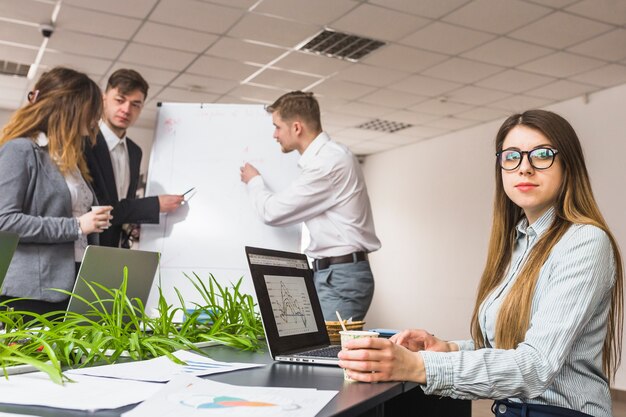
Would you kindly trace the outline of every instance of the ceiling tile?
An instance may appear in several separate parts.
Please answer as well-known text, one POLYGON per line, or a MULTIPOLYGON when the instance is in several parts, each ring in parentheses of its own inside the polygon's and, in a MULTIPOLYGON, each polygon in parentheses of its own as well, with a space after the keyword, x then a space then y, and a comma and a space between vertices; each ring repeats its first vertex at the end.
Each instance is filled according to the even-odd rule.
POLYGON ((314 95, 317 99, 322 113, 330 113, 336 110, 340 110, 341 107, 348 103, 348 100, 342 98, 338 98, 334 96, 328 96, 316 94, 314 95))
POLYGON ((119 59, 126 62, 141 64, 158 68, 173 70, 181 70, 188 66, 195 57, 195 55, 191 53, 134 43, 130 43, 122 54, 119 59))
POLYGON ((570 4, 580 1, 581 0, 529 0, 530 2, 554 8, 562 8, 570 4))
POLYGON ((130 1, 126 0, 109 0, 105 1, 95 0, 63 0, 63 5, 70 5, 75 7, 116 14, 143 19, 152 9, 157 2, 157 0, 134 0, 130 1))
POLYGON ((473 48, 486 42, 494 38, 494 35, 441 22, 435 22, 402 39, 400 42, 407 45, 439 53, 446 54, 455 55, 473 48))
POLYGON ((43 38, 38 28, 36 27, 19 24, 10 22, 0 21, 0 40, 20 45, 28 45, 38 47, 42 44, 43 38))
POLYGON ((353 64, 345 60, 338 59, 316 54, 294 51, 275 63, 273 67, 284 69, 299 71, 311 74, 316 74, 322 76, 328 76, 353 64))
POLYGON ((0 57, 5 60, 29 65, 35 62, 38 50, 36 47, 22 47, 10 45, 0 43, 0 57))
POLYGON ((611 64, 592 71, 591 71, 571 77, 572 80, 603 87, 610 87, 626 83, 626 65, 611 64))
POLYGON ((270 69, 266 69, 248 82, 254 84, 258 84, 283 88, 289 90, 301 90, 319 80, 320 78, 286 71, 270 69))
POLYGON ((51 20, 52 14, 55 6, 54 3, 45 3, 40 1, 26 0, 2 0, 0 3, 0 18, 5 18, 38 24, 42 22, 46 22, 51 20))
POLYGON ((228 92, 240 84, 236 81, 212 78, 213 77, 205 77, 189 74, 182 74, 171 83, 172 86, 182 89, 192 91, 203 93, 224 94, 228 92))
POLYGON ((399 146, 415 143, 422 140, 423 138, 418 136, 412 135, 403 135, 404 130, 399 132, 396 132, 384 135, 376 140, 379 142, 388 143, 395 145, 401 145, 399 146))
POLYGON ((438 116, 426 114, 422 114, 414 111, 398 111, 389 113, 384 116, 386 120, 396 121, 410 124, 415 125, 420 125, 436 119, 438 118, 438 116))
POLYGON ((114 15, 106 13, 93 11, 76 7, 63 5, 60 10, 56 23, 57 27, 73 31, 81 32, 92 35, 108 37, 125 40, 129 39, 137 30, 142 20, 118 15, 114 15))
POLYGON ((556 12, 509 34, 510 37, 554 48, 564 48, 579 43, 606 32, 611 29, 611 26, 588 19, 561 12, 556 12))
POLYGON ((454 89, 459 88, 462 84, 416 75, 415 75, 389 86, 389 88, 393 90, 402 91, 424 96, 431 97, 440 95, 454 89))
POLYGON ((520 66, 519 69, 560 78, 566 77, 594 69, 604 65, 604 62, 594 59, 563 52, 558 52, 520 66))
POLYGON ((107 38, 58 29, 50 39, 47 47, 62 52, 71 53, 90 56, 113 59, 117 58, 125 46, 126 42, 116 39, 107 38))
POLYGON ((220 95, 203 92, 196 92, 172 87, 168 87, 163 91, 158 94, 155 98, 160 102, 175 102, 198 103, 210 103, 215 101, 220 95))
POLYGON ((476 83, 479 86, 514 93, 521 93, 548 83, 555 80, 551 77, 514 70, 508 70, 501 73, 499 73, 489 78, 476 83))
POLYGON ((550 9, 518 0, 475 0, 462 7, 449 15, 443 18, 444 21, 492 33, 503 34, 534 21, 540 17, 550 13, 550 9))
POLYGON ((597 87, 565 80, 559 80, 536 89, 528 91, 526 94, 543 98, 561 101, 568 99, 598 90, 597 87))
POLYGON ((368 117, 369 118, 384 118, 384 115, 393 112, 394 110, 386 107, 357 102, 350 102, 343 106, 340 111, 343 113, 351 115, 368 117))
POLYGON ((477 121, 486 122, 505 118, 510 114, 504 110, 500 109, 495 109, 484 107, 474 107, 473 109, 468 111, 459 113, 458 116, 463 119, 475 120, 477 121))
POLYGON ((203 52, 218 39, 218 36, 202 32, 190 30, 151 22, 147 22, 142 25, 139 31, 134 37, 134 41, 140 43, 198 53, 203 52))
POLYGON ((363 141, 374 139, 382 136, 384 133, 379 131, 364 129, 354 127, 351 127, 340 130, 337 134, 346 138, 357 139, 363 141))
POLYGON ((322 120, 323 124, 327 123, 333 125, 341 127, 353 127, 369 121, 370 119, 369 117, 349 115, 336 112, 330 113, 325 111, 325 107, 323 106, 321 107, 322 113, 322 120))
POLYGON ((420 103, 409 108, 409 110, 421 113, 442 116, 448 116, 457 114, 457 113, 470 110, 473 106, 465 104, 457 103, 447 100, 431 99, 420 103))
POLYGON ((254 10, 255 13, 265 13, 306 23, 326 25, 337 19, 359 4, 351 0, 317 0, 313 1, 307 0, 263 0, 254 10))
POLYGON ((515 67, 529 61, 546 55, 552 52, 551 49, 540 46, 503 37, 500 37, 496 39, 462 54, 463 57, 506 67, 515 67))
POLYGON ((383 8, 367 4, 363 4, 358 7, 333 23, 332 28, 384 41, 394 41, 406 36, 430 22, 430 20, 383 8))
POLYGON ((212 3, 222 4, 231 7, 233 7, 245 9, 250 9, 254 4, 258 3, 258 0, 202 0, 205 1, 209 1, 212 3))
POLYGON ((457 102, 476 105, 483 105, 498 100, 500 100, 510 95, 509 93, 483 88, 472 86, 468 86, 446 93, 444 98, 457 102))
POLYGON ((444 1, 438 0, 421 0, 417 1, 411 0, 370 0, 370 3, 404 12, 406 12, 433 19, 437 19, 453 11, 464 4, 469 3, 469 0, 448 0, 444 1))
POLYGON ((450 117, 443 117, 427 123, 426 122, 424 126, 438 128, 449 130, 457 130, 470 127, 479 123, 474 120, 467 120, 449 116, 450 117))
POLYGON ((222 37, 205 53, 208 55, 238 60, 244 63, 250 62, 264 65, 277 58, 285 52, 286 48, 278 48, 226 37, 222 37))
POLYGON ((453 58, 428 69, 421 73, 424 75, 462 83, 472 83, 490 76, 491 75, 503 71, 502 67, 492 65, 469 60, 461 58, 453 58))
POLYGON ((229 92, 229 95, 240 98, 254 99, 263 102, 267 104, 273 103, 276 99, 288 91, 289 90, 282 90, 274 88, 268 88, 263 86, 259 86, 246 84, 237 87, 229 92))
POLYGON ((248 77, 258 70, 260 68, 254 66, 245 64, 235 61, 212 57, 204 56, 200 56, 187 70, 187 72, 198 75, 234 80, 240 81, 248 77))
POLYGON ((412 105, 425 100, 427 98, 404 92, 382 89, 376 91, 361 98, 358 100, 370 104, 380 104, 380 105, 392 108, 399 109, 405 108, 412 105))
POLYGON ((243 14, 243 10, 195 1, 185 0, 160 0, 157 6, 149 17, 151 21, 170 24, 189 29, 195 29, 200 31, 221 34, 228 30, 243 14))
POLYGON ((110 65, 110 61, 102 59, 61 53, 48 50, 43 56, 41 63, 42 68, 50 69, 55 66, 64 66, 72 68, 76 70, 90 74, 96 74, 100 75, 106 73, 110 65))
POLYGON ((447 129, 437 128, 423 125, 421 126, 414 126, 410 128, 406 129, 402 131, 402 135, 407 136, 412 136, 419 137, 424 139, 429 138, 440 136, 446 133, 447 129))
POLYGON ((388 44, 365 57, 361 62, 380 67, 404 71, 412 73, 416 73, 424 69, 432 66, 443 61, 449 57, 446 55, 420 50, 396 44, 388 44))
POLYGON ((612 61, 617 61, 626 58, 626 29, 616 29, 607 33, 577 45, 569 49, 569 51, 601 59, 612 61))
POLYGON ((334 78, 341 79, 374 86, 383 87, 407 77, 409 74, 405 72, 377 67, 371 66, 364 64, 358 63, 345 69, 336 75, 334 78))
POLYGON ((349 100, 355 99, 365 95, 375 90, 375 87, 365 85, 331 78, 316 86, 313 91, 320 94, 325 95, 325 94, 349 100))
POLYGON ((291 48, 296 46, 319 32, 320 28, 314 25, 298 23, 282 19, 255 14, 248 14, 227 33, 232 37, 239 38, 243 40, 254 40, 277 46, 282 46, 291 48))
MULTIPOLYGON (((168 85, 178 74, 178 72, 156 68, 143 66, 135 63, 128 63, 117 61, 115 65, 111 69, 103 80, 105 82, 112 73, 117 70, 123 68, 130 68, 140 73, 152 87, 152 84, 159 85, 168 85)), ((153 95, 155 91, 149 92, 148 96, 153 95)))
POLYGON ((227 95, 225 95, 216 100, 215 103, 236 104, 249 104, 254 103, 256 104, 260 102, 265 103, 267 103, 265 101, 261 101, 254 99, 247 99, 235 97, 227 95))
POLYGON ((542 108, 554 102, 554 100, 544 99, 536 97, 530 97, 522 95, 516 95, 490 104, 490 107, 496 108, 500 108, 507 111, 511 114, 516 113, 520 113, 530 109, 542 108))
POLYGON ((587 17, 617 25, 626 25, 626 3, 622 0, 607 0, 603 1, 591 0, 584 0, 567 8, 567 11, 587 17))

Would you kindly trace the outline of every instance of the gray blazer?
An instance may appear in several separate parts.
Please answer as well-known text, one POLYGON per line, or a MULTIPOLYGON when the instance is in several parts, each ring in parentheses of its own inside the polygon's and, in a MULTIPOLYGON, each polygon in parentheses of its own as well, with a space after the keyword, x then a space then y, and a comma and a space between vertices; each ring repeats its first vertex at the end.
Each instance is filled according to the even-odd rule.
MULTIPOLYGON (((0 230, 11 231, 19 234, 20 240, 4 281, 2 295, 25 297, 52 302, 58 302, 67 299, 66 295, 46 289, 55 288, 72 291, 76 276, 74 254, 74 241, 78 239, 79 232, 76 220, 72 215, 71 196, 64 177, 50 158, 47 147, 40 147, 30 138, 18 138, 9 141, 0 147, 0 230)), ((87 237, 90 244, 97 244, 97 233, 87 237)), ((94 196, 93 204, 98 205, 94 196)))

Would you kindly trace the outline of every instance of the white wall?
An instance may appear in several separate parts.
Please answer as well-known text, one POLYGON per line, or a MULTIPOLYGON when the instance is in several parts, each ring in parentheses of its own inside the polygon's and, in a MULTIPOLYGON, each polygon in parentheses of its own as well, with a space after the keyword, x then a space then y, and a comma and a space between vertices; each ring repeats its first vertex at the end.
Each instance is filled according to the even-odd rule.
POLYGON ((10 117, 13 113, 15 111, 4 109, 0 109, 0 130, 3 128, 8 121, 10 117))
MULTIPOLYGON (((367 327, 426 328, 443 339, 469 338, 469 326, 477 285, 484 265, 491 219, 494 184, 493 162, 494 158, 493 141, 502 120, 366 158, 364 169, 373 208, 377 233, 382 241, 382 248, 370 257, 377 284, 373 304, 366 318, 367 327)), ((570 121, 581 138, 597 201, 622 248, 626 252, 626 163, 625 118, 626 85, 591 95, 587 104, 580 98, 549 107, 570 121)), ((615 388, 626 389, 626 364, 618 371, 615 388)))

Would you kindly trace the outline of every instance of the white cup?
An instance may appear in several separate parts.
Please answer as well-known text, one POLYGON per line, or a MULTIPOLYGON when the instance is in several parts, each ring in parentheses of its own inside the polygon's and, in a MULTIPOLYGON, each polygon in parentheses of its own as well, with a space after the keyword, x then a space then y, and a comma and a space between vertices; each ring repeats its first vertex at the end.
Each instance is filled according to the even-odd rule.
MULTIPOLYGON (((91 206, 91 210, 94 211, 98 211, 109 206, 91 206)), ((111 225, 111 223, 109 221, 106 226, 101 229, 108 229, 111 225)), ((105 210, 104 213, 109 214, 109 216, 112 210, 113 209, 107 209, 109 210, 105 210)))
MULTIPOLYGON (((379 336, 379 333, 374 331, 350 330, 343 331, 338 331, 341 337, 341 341, 342 349, 345 349, 344 344, 349 341, 354 339, 371 337, 376 338, 379 336)), ((346 370, 344 368, 344 380, 349 381, 355 381, 350 378, 347 374, 346 370)))

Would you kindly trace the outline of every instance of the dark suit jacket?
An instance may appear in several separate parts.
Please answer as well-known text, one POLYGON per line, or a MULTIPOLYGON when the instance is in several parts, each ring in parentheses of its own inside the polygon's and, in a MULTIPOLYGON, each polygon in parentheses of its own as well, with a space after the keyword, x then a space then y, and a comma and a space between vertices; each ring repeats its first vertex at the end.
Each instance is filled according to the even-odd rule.
POLYGON ((100 246, 118 247, 122 233, 122 225, 126 223, 159 223, 159 206, 158 197, 135 198, 137 191, 142 153, 141 149, 130 138, 126 140, 130 166, 130 182, 127 195, 120 199, 118 195, 110 154, 106 141, 99 131, 95 147, 85 144, 85 156, 92 179, 91 184, 95 192, 100 205, 109 205, 113 206, 111 227, 100 234, 100 246))

